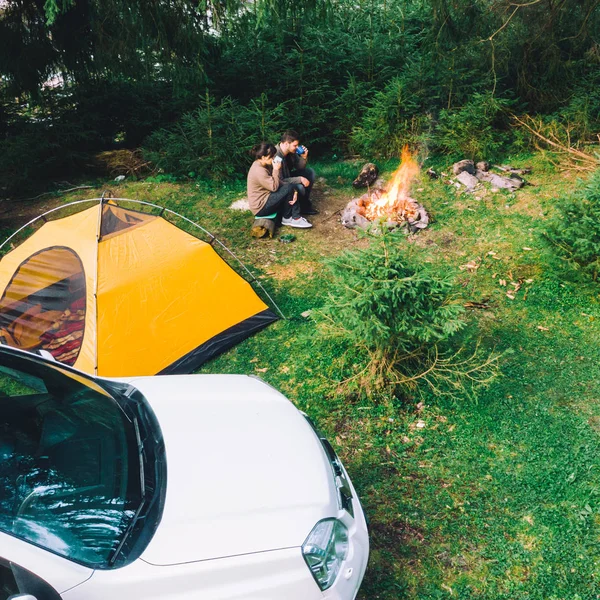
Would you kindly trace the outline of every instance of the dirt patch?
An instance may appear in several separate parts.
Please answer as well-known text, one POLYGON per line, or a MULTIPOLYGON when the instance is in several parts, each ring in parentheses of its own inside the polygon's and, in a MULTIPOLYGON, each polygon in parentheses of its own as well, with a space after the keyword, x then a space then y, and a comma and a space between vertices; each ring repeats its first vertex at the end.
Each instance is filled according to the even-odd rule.
POLYGON ((320 264, 309 262, 303 262, 287 265, 273 265, 269 274, 271 278, 280 281, 285 281, 293 279, 301 275, 307 275, 312 276, 317 270, 321 268, 320 264))
POLYGON ((600 416, 593 416, 588 419, 588 423, 593 430, 597 433, 600 433, 600 416))
POLYGON ((313 203, 321 213, 308 218, 314 226, 310 233, 315 236, 315 244, 326 250, 328 254, 334 254, 351 245, 367 246, 368 242, 363 238, 359 237, 355 231, 348 229, 341 224, 341 213, 347 204, 349 199, 344 193, 340 194, 326 187, 317 187, 313 190, 312 197, 313 203))
POLYGON ((31 201, 7 199, 0 199, 0 230, 11 232, 15 230, 36 217, 61 203, 54 198, 54 202, 47 200, 31 201))
POLYGON ((45 194, 39 198, 24 199, 0 198, 0 243, 10 235, 25 224, 46 212, 63 204, 77 200, 81 200, 97 196, 97 191, 93 189, 84 189, 74 193, 70 193, 66 196, 57 196, 49 194, 45 194))
POLYGON ((389 547, 402 546, 413 546, 422 544, 425 540, 424 530, 399 520, 383 523, 373 519, 370 525, 371 533, 374 542, 381 546, 389 547))

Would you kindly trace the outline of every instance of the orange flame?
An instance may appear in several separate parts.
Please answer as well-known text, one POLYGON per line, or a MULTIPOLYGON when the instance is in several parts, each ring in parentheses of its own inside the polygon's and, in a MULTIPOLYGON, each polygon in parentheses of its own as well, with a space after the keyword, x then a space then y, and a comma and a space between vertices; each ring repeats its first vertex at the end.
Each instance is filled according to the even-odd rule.
POLYGON ((416 161, 410 152, 406 144, 402 151, 400 166, 394 174, 389 190, 376 199, 373 199, 367 208, 366 213, 367 218, 373 220, 382 217, 389 217, 395 220, 404 220, 408 218, 414 218, 418 213, 418 207, 415 201, 409 195, 411 184, 419 172, 419 167, 416 161))

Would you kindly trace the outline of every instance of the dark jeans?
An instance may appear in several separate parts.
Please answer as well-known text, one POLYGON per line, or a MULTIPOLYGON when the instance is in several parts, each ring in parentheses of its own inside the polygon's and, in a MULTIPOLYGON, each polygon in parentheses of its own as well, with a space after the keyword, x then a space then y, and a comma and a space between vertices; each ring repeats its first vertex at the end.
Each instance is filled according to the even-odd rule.
POLYGON ((291 177, 304 177, 310 181, 309 187, 305 187, 301 184, 292 184, 298 192, 298 200, 300 204, 300 208, 301 212, 312 208, 312 204, 310 200, 310 196, 314 182, 316 178, 316 172, 311 168, 307 168, 296 170, 291 172, 291 177))
POLYGON ((261 210, 257 212, 255 216, 267 216, 276 212, 284 218, 300 218, 300 200, 298 199, 294 205, 290 205, 288 201, 292 200, 295 189, 294 184, 285 183, 280 186, 278 190, 270 194, 265 205, 261 210))

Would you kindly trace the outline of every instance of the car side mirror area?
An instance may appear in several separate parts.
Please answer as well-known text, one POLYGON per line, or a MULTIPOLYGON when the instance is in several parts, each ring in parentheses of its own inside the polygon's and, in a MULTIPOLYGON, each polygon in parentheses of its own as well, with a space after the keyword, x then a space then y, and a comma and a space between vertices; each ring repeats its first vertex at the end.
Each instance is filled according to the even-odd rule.
POLYGON ((10 563, 10 567, 19 593, 11 595, 8 600, 61 600, 60 596, 53 587, 37 575, 14 563, 10 563))

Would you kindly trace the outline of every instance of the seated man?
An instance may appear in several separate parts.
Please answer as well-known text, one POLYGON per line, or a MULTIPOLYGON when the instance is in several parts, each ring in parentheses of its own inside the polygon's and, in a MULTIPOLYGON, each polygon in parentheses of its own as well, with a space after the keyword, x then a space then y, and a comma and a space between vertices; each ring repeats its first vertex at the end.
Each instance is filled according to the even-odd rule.
POLYGON ((311 192, 316 176, 315 171, 310 168, 306 168, 308 153, 308 149, 299 145, 299 136, 294 130, 287 130, 281 137, 280 143, 276 146, 277 154, 282 159, 281 178, 284 183, 290 183, 298 191, 300 206, 300 211, 302 215, 314 215, 319 213, 313 206, 310 199, 311 192), (303 152, 299 154, 298 149, 303 152))

